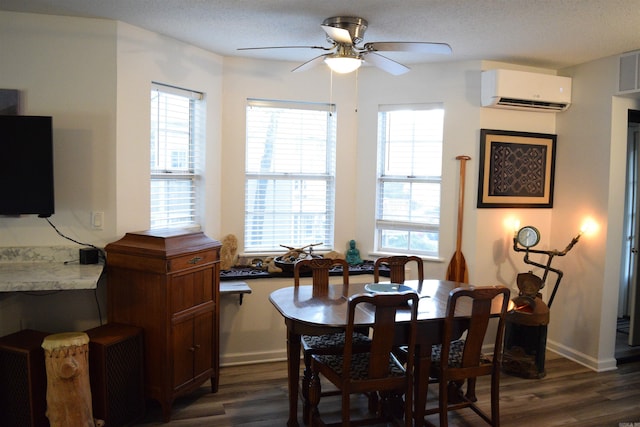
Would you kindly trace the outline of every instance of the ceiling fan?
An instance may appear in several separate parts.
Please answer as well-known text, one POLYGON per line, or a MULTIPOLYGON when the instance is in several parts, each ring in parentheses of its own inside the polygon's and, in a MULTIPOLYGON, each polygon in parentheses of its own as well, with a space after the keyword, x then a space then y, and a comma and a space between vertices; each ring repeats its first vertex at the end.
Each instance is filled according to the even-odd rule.
POLYGON ((340 73, 348 73, 356 70, 363 62, 367 62, 393 75, 400 75, 409 71, 408 67, 382 55, 378 52, 408 52, 432 54, 449 54, 453 51, 447 43, 419 42, 369 42, 362 45, 358 45, 363 39, 368 23, 365 19, 357 17, 344 17, 338 16, 325 19, 320 27, 325 31, 327 41, 332 45, 328 47, 320 46, 284 46, 241 48, 237 50, 272 49, 303 48, 318 49, 329 52, 303 63, 291 71, 296 72, 304 71, 324 62, 334 71, 340 73))

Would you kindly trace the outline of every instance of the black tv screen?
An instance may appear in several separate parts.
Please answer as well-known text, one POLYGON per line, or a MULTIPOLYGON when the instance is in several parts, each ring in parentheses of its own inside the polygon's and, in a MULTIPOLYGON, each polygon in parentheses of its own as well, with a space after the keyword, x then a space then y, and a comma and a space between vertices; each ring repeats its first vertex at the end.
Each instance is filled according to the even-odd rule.
POLYGON ((41 217, 50 217, 54 212, 53 150, 52 129, 52 117, 42 116, 29 116, 5 115, 0 117, 0 151, 2 159, 0 169, 0 215, 15 215, 36 214, 41 217))

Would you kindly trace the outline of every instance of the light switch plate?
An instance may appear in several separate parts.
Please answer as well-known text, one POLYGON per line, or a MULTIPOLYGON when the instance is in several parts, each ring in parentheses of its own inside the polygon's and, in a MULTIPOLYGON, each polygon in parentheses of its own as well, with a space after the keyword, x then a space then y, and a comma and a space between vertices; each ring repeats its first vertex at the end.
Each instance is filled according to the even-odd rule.
POLYGON ((97 212, 92 212, 91 219, 91 224, 93 229, 102 230, 104 225, 104 212, 96 211, 97 212))

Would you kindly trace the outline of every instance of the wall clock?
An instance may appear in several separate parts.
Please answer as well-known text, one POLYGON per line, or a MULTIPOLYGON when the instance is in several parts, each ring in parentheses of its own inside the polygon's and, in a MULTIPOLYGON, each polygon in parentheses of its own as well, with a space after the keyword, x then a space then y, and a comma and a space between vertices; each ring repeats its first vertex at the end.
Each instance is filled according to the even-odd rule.
POLYGON ((517 233, 516 237, 519 244, 526 248, 532 247, 538 244, 540 239, 540 233, 535 227, 531 226, 523 226, 517 233))

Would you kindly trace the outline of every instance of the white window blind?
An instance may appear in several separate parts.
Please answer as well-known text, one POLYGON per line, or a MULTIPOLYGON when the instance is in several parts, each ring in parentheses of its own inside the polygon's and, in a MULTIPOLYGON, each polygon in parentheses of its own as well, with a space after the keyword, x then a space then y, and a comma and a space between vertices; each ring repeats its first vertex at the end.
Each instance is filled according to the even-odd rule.
POLYGON ((440 201, 443 130, 444 109, 440 103, 421 105, 380 106, 378 117, 378 160, 376 216, 376 250, 382 252, 399 253, 411 253, 419 255, 437 256, 439 247, 440 201))
POLYGON ((282 252, 282 246, 301 247, 311 244, 323 243, 313 249, 333 249, 334 217, 336 120, 329 104, 302 103, 249 99, 246 110, 245 232, 244 239, 245 252, 282 252))
POLYGON ((200 171, 199 164, 199 153, 205 139, 204 124, 205 101, 202 93, 153 83, 151 93, 151 135, 150 142, 151 196, 150 228, 174 227, 197 224, 197 200, 200 171))

